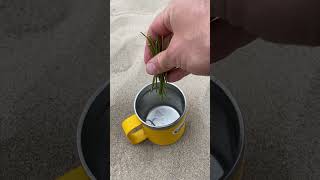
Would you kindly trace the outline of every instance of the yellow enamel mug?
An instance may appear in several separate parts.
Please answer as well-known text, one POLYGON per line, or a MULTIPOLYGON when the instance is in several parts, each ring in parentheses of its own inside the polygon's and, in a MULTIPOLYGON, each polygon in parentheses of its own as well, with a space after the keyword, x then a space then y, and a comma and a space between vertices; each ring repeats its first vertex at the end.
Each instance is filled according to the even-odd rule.
POLYGON ((134 108, 135 114, 130 116, 122 122, 122 127, 126 136, 132 144, 137 144, 147 139, 155 144, 162 145, 167 145, 172 144, 179 140, 183 134, 185 130, 186 109, 187 105, 185 96, 181 89, 175 85, 171 83, 167 83, 166 88, 166 94, 162 99, 154 89, 152 92, 151 88, 152 84, 147 85, 139 91, 135 98, 134 103, 134 108))

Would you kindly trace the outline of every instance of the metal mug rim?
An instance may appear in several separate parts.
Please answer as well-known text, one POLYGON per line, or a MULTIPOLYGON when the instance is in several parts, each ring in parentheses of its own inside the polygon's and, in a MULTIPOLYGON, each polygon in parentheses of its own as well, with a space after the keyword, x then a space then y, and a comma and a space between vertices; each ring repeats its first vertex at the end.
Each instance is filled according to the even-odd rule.
POLYGON ((136 95, 134 101, 134 110, 135 114, 141 122, 145 125, 150 128, 159 130, 160 129, 164 129, 169 128, 178 123, 186 115, 187 105, 186 97, 182 90, 176 85, 172 83, 167 83, 173 86, 182 94, 184 102, 184 109, 182 114, 178 119, 171 123, 163 126, 155 127, 151 126, 144 122, 137 112, 136 107, 136 102, 138 97, 143 90, 147 87, 153 84, 149 83, 145 85, 144 85, 136 95))

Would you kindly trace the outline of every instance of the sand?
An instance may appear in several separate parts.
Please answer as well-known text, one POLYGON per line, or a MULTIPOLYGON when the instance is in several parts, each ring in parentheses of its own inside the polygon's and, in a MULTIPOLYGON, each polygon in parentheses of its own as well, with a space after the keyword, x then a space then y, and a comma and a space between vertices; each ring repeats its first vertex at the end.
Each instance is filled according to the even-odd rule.
POLYGON ((140 35, 140 31, 145 32, 155 16, 159 12, 165 7, 168 1, 128 1, 118 0, 116 1, 111 1, 111 19, 110 39, 111 43, 110 56, 111 88, 110 117, 110 147, 110 170, 112 179, 203 179, 209 179, 210 172, 209 129, 209 77, 191 75, 176 83, 184 92, 186 96, 189 109, 189 115, 187 118, 186 131, 183 137, 175 144, 168 146, 163 146, 155 145, 148 141, 135 145, 130 144, 123 132, 121 126, 121 121, 134 113, 133 106, 134 97, 139 90, 146 84, 151 83, 152 77, 145 72, 145 66, 143 60, 145 38, 140 35))
POLYGON ((319 133, 320 101, 320 47, 313 48, 294 46, 281 45, 263 41, 259 39, 233 53, 232 55, 216 64, 213 73, 231 92, 237 101, 242 113, 244 119, 246 136, 246 147, 245 154, 246 164, 244 167, 244 179, 255 179, 264 180, 273 179, 277 180, 282 179, 298 180, 303 179, 317 180, 320 176, 320 153, 320 138, 319 133))
POLYGON ((110 16, 106 9, 106 1, 100 0, 87 1, 83 0, 71 0, 61 1, 39 0, 25 1, 14 0, 10 1, 0 1, 0 85, 0 180, 20 179, 41 180, 53 179, 62 175, 70 169, 81 165, 78 156, 76 140, 78 121, 87 101, 97 88, 107 81, 109 72, 106 65, 109 61, 109 50, 107 46, 109 42, 105 38, 108 34, 107 28, 109 23, 106 19, 110 16))

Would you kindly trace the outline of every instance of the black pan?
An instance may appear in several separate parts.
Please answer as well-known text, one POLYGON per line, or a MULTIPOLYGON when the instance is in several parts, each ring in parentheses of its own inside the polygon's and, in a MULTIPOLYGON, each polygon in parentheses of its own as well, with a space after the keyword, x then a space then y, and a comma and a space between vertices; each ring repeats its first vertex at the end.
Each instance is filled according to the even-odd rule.
MULTIPOLYGON (((210 112, 211 110, 210 135, 211 140, 210 145, 210 151, 222 169, 218 169, 217 166, 211 165, 211 172, 215 172, 220 171, 219 173, 223 172, 220 177, 216 177, 211 173, 211 179, 235 179, 241 179, 243 163, 244 163, 244 150, 245 138, 243 121, 239 107, 229 91, 224 87, 222 83, 214 78, 211 78, 210 86, 211 94, 210 100, 211 102, 210 112)), ((87 175, 92 179, 102 180, 109 178, 109 165, 110 161, 109 154, 109 104, 109 83, 105 83, 102 87, 98 89, 94 95, 89 100, 81 116, 79 123, 77 135, 77 142, 79 157, 87 175)))
POLYGON ((109 101, 110 103, 109 94, 110 90, 109 83, 105 83, 103 86, 98 89, 95 93, 89 100, 80 118, 77 134, 77 145, 79 157, 83 167, 90 179, 104 180, 108 179, 109 173, 109 165, 110 161, 109 154, 109 114, 109 101))
POLYGON ((210 140, 211 138, 210 147, 210 153, 214 156, 214 160, 211 159, 211 169, 211 180, 230 179, 241 179, 243 169, 244 159, 245 137, 244 126, 242 116, 239 108, 235 100, 230 93, 222 83, 213 77, 211 77, 210 88, 210 104, 211 102, 210 111, 210 128, 210 140))

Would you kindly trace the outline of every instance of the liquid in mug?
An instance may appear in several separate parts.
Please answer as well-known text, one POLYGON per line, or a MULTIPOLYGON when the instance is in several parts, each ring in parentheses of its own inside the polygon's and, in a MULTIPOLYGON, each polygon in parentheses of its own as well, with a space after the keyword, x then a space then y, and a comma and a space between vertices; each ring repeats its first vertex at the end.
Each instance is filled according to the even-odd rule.
POLYGON ((180 115, 177 110, 171 107, 171 106, 162 105, 151 109, 148 114, 145 123, 152 127, 154 127, 165 126, 171 124, 177 120, 180 116, 180 115))

